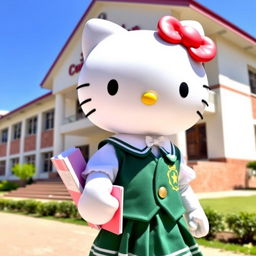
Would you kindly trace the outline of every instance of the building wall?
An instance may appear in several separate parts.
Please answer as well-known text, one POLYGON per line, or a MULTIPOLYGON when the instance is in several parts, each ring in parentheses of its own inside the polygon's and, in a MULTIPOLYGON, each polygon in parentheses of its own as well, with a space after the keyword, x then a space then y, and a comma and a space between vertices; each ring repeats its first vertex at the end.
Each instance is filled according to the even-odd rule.
MULTIPOLYGON (((26 162, 26 156, 35 155, 35 163, 37 172, 36 176, 40 177, 42 170, 42 156, 43 152, 53 151, 53 140, 49 134, 53 134, 53 129, 44 131, 44 122, 43 117, 44 113, 54 108, 54 96, 47 96, 47 98, 43 99, 28 106, 14 113, 9 116, 4 117, 0 122, 0 133, 3 129, 8 128, 8 142, 0 144, 0 161, 6 161, 6 166, 5 175, 0 176, 0 180, 7 179, 17 179, 17 177, 13 176, 11 172, 12 164, 12 159, 18 158, 20 163, 26 162), (37 133, 33 135, 28 135, 28 126, 27 121, 29 118, 37 116, 37 133), (21 138, 13 140, 13 126, 20 121, 22 125, 21 130, 21 138), (6 151, 6 154, 2 153, 6 151)), ((47 176, 45 173, 43 176, 47 176)))
POLYGON ((249 82, 248 70, 248 66, 256 67, 256 60, 244 50, 236 46, 231 42, 230 42, 220 37, 217 39, 218 51, 219 83, 217 86, 220 92, 222 114, 223 132, 225 155, 226 158, 248 159, 256 159, 255 136, 253 117, 253 112, 249 82))
POLYGON ((252 66, 252 67, 256 68, 256 61, 254 57, 245 50, 235 45, 231 42, 226 40, 220 36, 216 39, 217 41, 218 60, 219 72, 219 83, 229 86, 234 87, 238 90, 243 92, 250 93, 249 81, 248 70, 248 66, 252 66))
MULTIPOLYGON (((248 66, 256 68, 256 61, 247 51, 222 38, 218 33, 210 33, 217 46, 218 56, 210 63, 205 63, 209 84, 215 93, 214 111, 207 111, 202 122, 206 123, 208 161, 188 162, 196 171, 198 177, 192 184, 197 192, 233 189, 235 186, 242 187, 246 185, 246 161, 256 158, 255 120, 256 116, 256 96, 251 96, 248 77, 248 66)), ((54 95, 51 99, 40 105, 34 103, 32 107, 26 108, 18 114, 14 114, 10 118, 0 122, 0 130, 11 126, 21 120, 24 128, 26 118, 37 115, 39 120, 42 120, 42 112, 55 107, 55 129, 50 131, 43 131, 42 126, 39 130, 41 134, 34 139, 26 137, 26 130, 22 130, 23 137, 19 140, 0 145, 0 160, 7 160, 6 173, 10 175, 10 160, 17 157, 22 163, 25 157, 31 154, 36 154, 36 165, 38 169, 37 177, 45 177, 39 173, 42 166, 42 153, 53 151, 55 155, 70 147, 86 145, 90 145, 90 156, 96 151, 99 142, 111 134, 99 129, 86 119, 78 120, 73 118, 76 113, 76 103, 77 99, 75 88, 82 63, 81 48, 81 37, 83 26, 80 26, 54 68, 51 87, 54 95)), ((94 18, 104 13, 107 19, 121 25, 130 30, 136 28, 155 30, 158 19, 165 15, 172 15, 178 18, 182 16, 185 20, 186 12, 180 6, 176 11, 172 11, 172 7, 167 5, 142 4, 97 2, 87 15, 86 19, 94 18)), ((186 132, 181 132, 171 137, 186 157, 186 132)))

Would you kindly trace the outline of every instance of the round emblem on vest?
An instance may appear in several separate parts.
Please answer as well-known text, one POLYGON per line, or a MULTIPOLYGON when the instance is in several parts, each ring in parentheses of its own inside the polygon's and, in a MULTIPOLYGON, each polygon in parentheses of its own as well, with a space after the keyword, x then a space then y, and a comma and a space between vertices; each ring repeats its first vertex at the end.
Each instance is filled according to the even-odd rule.
POLYGON ((167 191, 166 187, 163 186, 159 188, 158 193, 159 197, 163 199, 166 198, 168 192, 167 191))

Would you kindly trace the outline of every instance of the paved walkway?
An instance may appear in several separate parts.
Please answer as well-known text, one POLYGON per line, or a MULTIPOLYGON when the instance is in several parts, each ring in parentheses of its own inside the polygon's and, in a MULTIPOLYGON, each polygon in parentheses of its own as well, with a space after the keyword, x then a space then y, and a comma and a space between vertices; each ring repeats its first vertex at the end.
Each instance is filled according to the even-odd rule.
POLYGON ((197 197, 200 199, 207 198, 217 198, 230 197, 251 196, 256 195, 256 190, 233 190, 229 191, 213 192, 200 193, 197 193, 197 197))
MULTIPOLYGON (((98 232, 86 226, 71 224, 31 217, 15 214, 11 214, 0 212, 0 255, 3 256, 87 256, 91 245, 98 232)), ((202 250, 205 256, 238 256, 242 255, 210 248, 201 247, 202 250)))
MULTIPOLYGON (((224 197, 245 196, 251 196, 256 195, 256 190, 231 190, 229 191, 212 192, 198 193, 197 192, 197 196, 199 199, 210 198, 220 198, 224 197)), ((27 198, 16 198, 4 197, 4 193, 0 193, 0 198, 12 199, 19 200, 23 200, 27 198)), ((52 201, 53 200, 41 199, 35 199, 33 200, 38 200, 46 202, 48 201, 52 201)))

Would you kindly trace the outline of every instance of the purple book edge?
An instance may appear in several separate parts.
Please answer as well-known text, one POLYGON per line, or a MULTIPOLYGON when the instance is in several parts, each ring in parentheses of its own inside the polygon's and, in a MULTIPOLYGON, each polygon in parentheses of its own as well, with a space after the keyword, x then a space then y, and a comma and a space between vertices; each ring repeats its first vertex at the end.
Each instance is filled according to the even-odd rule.
POLYGON ((66 151, 61 154, 64 159, 67 158, 71 165, 79 181, 79 182, 83 189, 85 184, 85 180, 82 176, 82 172, 85 170, 86 164, 85 160, 79 148, 71 148, 71 149, 66 151))

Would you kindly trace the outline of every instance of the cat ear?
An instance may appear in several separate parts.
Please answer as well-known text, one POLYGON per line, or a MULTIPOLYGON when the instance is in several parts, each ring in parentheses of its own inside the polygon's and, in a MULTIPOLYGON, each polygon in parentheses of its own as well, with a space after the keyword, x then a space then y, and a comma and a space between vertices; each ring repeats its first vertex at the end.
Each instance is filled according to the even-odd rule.
POLYGON ((100 19, 90 19, 85 25, 82 36, 82 48, 84 59, 85 60, 96 45, 109 36, 113 34, 128 32, 124 28, 112 22, 106 20, 100 19))
POLYGON ((205 34, 202 26, 199 22, 192 20, 183 20, 179 22, 184 26, 189 26, 194 28, 198 31, 201 36, 204 36, 205 34))

